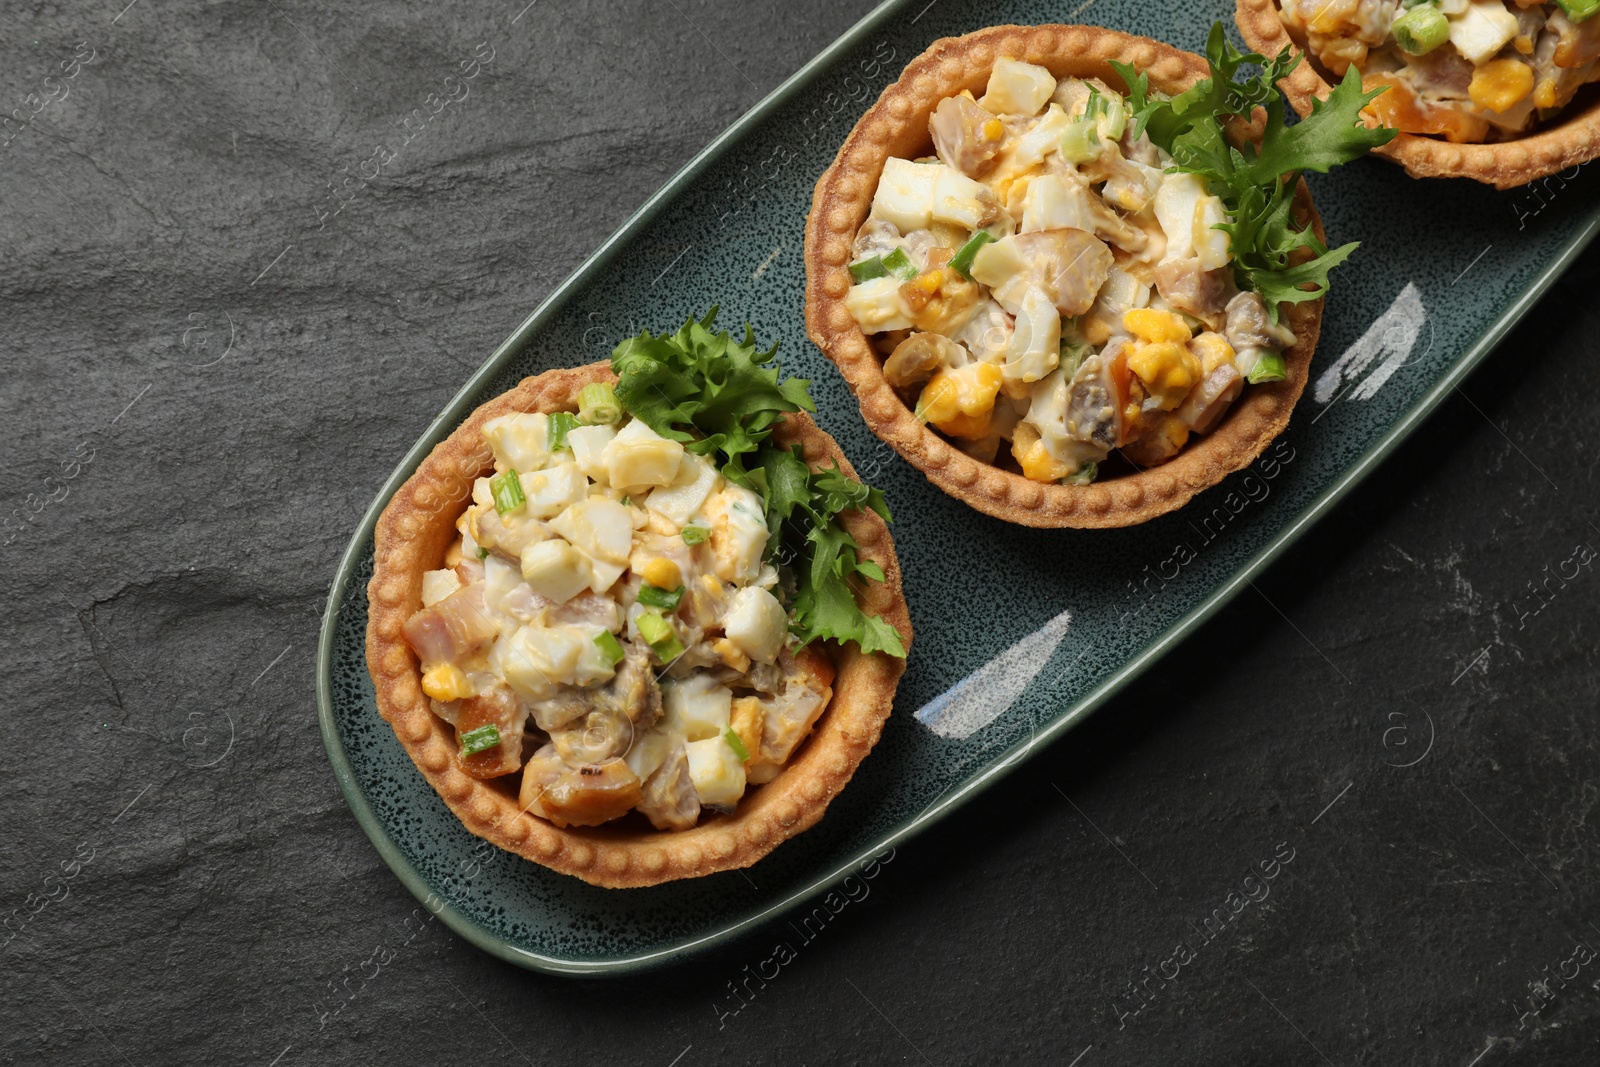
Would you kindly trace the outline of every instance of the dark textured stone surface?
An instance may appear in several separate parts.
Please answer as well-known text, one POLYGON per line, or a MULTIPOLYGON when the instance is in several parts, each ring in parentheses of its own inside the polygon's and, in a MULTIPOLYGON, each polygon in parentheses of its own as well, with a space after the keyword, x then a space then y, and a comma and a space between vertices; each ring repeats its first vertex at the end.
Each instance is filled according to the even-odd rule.
POLYGON ((319 611, 339 551, 379 482, 464 378, 522 316, 697 149, 867 10, 864 2, 753 10, 724 0, 634 7, 138 3, 128 7, 11 10, 2 22, 3 92, 27 114, 29 92, 55 96, 4 150, 1 298, 8 329, 0 481, 4 576, 0 903, 17 935, 0 950, 0 1061, 24 1063, 961 1063, 1234 1063, 1585 1063, 1600 1039, 1596 961, 1519 1024, 1530 982, 1600 937, 1593 882, 1600 667, 1592 564, 1536 608, 1529 586, 1595 544, 1600 254, 1587 255, 1455 399, 1262 582, 1081 730, 897 856, 813 942, 773 929, 691 965, 600 985, 527 974, 486 957, 425 918, 363 838, 331 779, 316 728, 311 670, 319 611), (482 41, 495 49, 460 99, 419 129, 372 186, 334 218, 329 183, 355 171, 482 41), (1281 844, 1294 858, 1214 941, 1195 931, 1281 844), (781 937, 799 951, 736 1015, 727 984, 758 968, 781 937), (1182 938, 1199 952, 1140 1009, 1127 984, 1158 970, 1182 938), (93 58, 58 82, 78 40, 93 58))

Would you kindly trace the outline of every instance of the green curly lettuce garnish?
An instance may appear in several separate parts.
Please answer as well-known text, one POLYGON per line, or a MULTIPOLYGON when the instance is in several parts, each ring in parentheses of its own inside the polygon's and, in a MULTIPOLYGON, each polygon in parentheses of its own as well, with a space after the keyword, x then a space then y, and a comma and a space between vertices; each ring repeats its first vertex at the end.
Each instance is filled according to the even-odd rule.
POLYGON ((619 379, 615 393, 625 409, 663 437, 682 442, 688 451, 713 458, 726 478, 763 496, 769 533, 766 556, 789 572, 791 630, 804 644, 820 638, 856 642, 863 653, 884 652, 902 659, 906 653, 898 632, 882 619, 865 614, 854 591, 861 581, 884 581, 879 565, 860 557, 858 544, 837 519, 841 512, 866 509, 891 519, 882 493, 846 476, 837 465, 814 471, 805 463, 799 447, 784 449, 769 440, 786 413, 815 410, 806 380, 781 377, 775 346, 759 352, 748 324, 743 342, 713 330, 717 309, 713 307, 701 320, 690 319, 674 334, 653 335, 646 331, 617 345, 611 364, 619 379))
POLYGON ((1230 45, 1220 23, 1213 25, 1205 51, 1212 76, 1169 100, 1151 95, 1147 75, 1117 60, 1111 63, 1129 89, 1132 137, 1144 132, 1154 144, 1170 153, 1177 168, 1205 177, 1211 193, 1219 197, 1233 222, 1219 227, 1230 234, 1237 278, 1241 287, 1258 290, 1275 318, 1279 304, 1313 300, 1327 291, 1329 270, 1345 261, 1358 246, 1357 241, 1330 250, 1309 227, 1302 228, 1291 211, 1297 182, 1302 171, 1324 173, 1394 139, 1397 131, 1385 127, 1369 128, 1361 122, 1360 111, 1384 89, 1364 93, 1354 64, 1325 101, 1314 101, 1312 114, 1291 127, 1285 124, 1277 85, 1301 59, 1286 49, 1270 61, 1258 53, 1240 53, 1230 45), (1262 143, 1234 147, 1225 136, 1225 122, 1233 116, 1249 121, 1256 107, 1266 107, 1267 117, 1262 143), (1260 65, 1260 73, 1237 83, 1232 79, 1243 64, 1260 65), (1291 265, 1302 248, 1310 251, 1311 259, 1291 265))

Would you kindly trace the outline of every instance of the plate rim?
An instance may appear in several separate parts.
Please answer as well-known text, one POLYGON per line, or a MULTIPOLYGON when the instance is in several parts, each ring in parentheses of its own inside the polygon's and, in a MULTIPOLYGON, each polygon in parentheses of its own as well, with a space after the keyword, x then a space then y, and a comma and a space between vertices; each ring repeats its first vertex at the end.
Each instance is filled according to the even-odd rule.
POLYGON ((461 421, 473 397, 523 349, 528 338, 564 307, 581 285, 613 260, 628 239, 645 226, 750 129, 795 95, 815 73, 916 0, 884 0, 722 131, 659 188, 521 322, 466 381, 400 460, 363 514, 339 560, 324 606, 317 647, 315 686, 320 735, 341 792, 363 832, 407 890, 454 932, 493 956, 523 968, 558 975, 593 977, 633 973, 702 954, 817 896, 868 861, 908 841, 979 795, 1102 706, 1230 601, 1400 446, 1524 317, 1600 232, 1600 206, 1572 233, 1511 304, 1369 448, 1222 583, 1049 724, 996 756, 987 766, 870 845, 783 898, 707 931, 637 955, 575 960, 524 949, 496 935, 447 900, 441 899, 388 833, 357 781, 335 723, 331 677, 334 640, 351 577, 361 565, 379 513, 437 442, 461 421))

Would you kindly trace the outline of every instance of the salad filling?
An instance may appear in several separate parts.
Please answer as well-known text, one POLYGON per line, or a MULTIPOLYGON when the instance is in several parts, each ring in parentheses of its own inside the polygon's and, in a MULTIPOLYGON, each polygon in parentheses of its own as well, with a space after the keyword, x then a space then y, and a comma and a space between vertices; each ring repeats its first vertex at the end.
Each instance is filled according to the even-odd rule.
POLYGON ((846 582, 884 579, 876 565, 856 558, 856 545, 835 518, 847 508, 870 507, 887 517, 880 495, 837 471, 815 471, 767 439, 785 412, 811 409, 805 382, 779 381, 772 355, 710 332, 714 313, 674 335, 642 336, 620 345, 612 361, 620 383, 588 385, 579 395, 578 412, 503 414, 482 426, 495 473, 477 479, 442 568, 423 574, 422 607, 405 623, 402 634, 422 664, 422 687, 435 714, 456 728, 460 769, 480 780, 521 773, 520 804, 558 826, 595 826, 637 810, 659 830, 693 827, 706 810, 732 811, 749 787, 770 781, 794 755, 831 700, 835 667, 816 639, 856 640, 863 651, 905 655, 894 628, 861 612, 846 582), (679 385, 679 398, 665 412, 658 406, 663 375, 679 385), (779 556, 785 525, 803 540, 801 551, 779 556), (782 478, 783 493, 773 493, 768 471, 782 478))
POLYGON ((1224 122, 1278 97, 1273 80, 1287 72, 1280 62, 1242 86, 1230 80, 1240 63, 1266 61, 1234 51, 1215 26, 1208 49, 1213 78, 1170 100, 1149 91, 1146 76, 1114 63, 1129 91, 1125 96, 1096 78, 1056 77, 1043 66, 1003 57, 996 62, 981 98, 967 91, 941 99, 928 120, 934 156, 887 161, 854 245, 846 305, 883 360, 884 376, 920 418, 974 458, 1012 469, 1037 482, 1084 484, 1096 479, 1115 452, 1138 470, 1171 460, 1193 435, 1211 432, 1250 384, 1284 380, 1295 335, 1279 318, 1279 304, 1317 298, 1326 290, 1327 272, 1356 246, 1330 250, 1291 213, 1295 181, 1300 170, 1325 170, 1394 135, 1361 127, 1358 109, 1371 98, 1352 82, 1292 133, 1272 117, 1260 146, 1229 147, 1224 122))
POLYGON ((1385 125, 1407 133, 1440 136, 1451 142, 1493 142, 1514 138, 1553 118, 1583 86, 1600 78, 1600 0, 1358 0, 1281 0, 1281 18, 1288 32, 1326 68, 1342 78, 1350 67, 1359 68, 1365 87, 1389 89, 1369 106, 1369 114, 1385 125))

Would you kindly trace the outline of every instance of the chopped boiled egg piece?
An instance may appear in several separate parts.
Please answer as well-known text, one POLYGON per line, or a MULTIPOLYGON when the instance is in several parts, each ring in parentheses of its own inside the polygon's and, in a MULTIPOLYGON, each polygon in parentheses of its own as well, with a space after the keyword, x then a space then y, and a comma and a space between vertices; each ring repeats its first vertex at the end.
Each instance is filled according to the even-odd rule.
POLYGON ((565 540, 549 539, 527 547, 521 555, 521 572, 523 580, 536 592, 552 601, 563 603, 589 587, 593 578, 588 558, 565 540))
POLYGON ((748 586, 733 592, 722 621, 727 639, 753 660, 762 663, 773 663, 781 649, 788 631, 788 617, 781 604, 771 593, 758 587, 748 586))
POLYGON ((734 806, 742 796, 746 785, 746 775, 743 761, 734 750, 725 737, 719 736, 686 744, 690 779, 702 804, 729 807, 734 806))
POLYGON ((732 701, 732 691, 705 674, 696 674, 682 680, 661 683, 665 729, 692 741, 718 737, 729 726, 732 701))
POLYGON ((893 224, 903 233, 926 228, 935 221, 975 229, 992 219, 998 206, 993 193, 984 185, 941 163, 918 163, 895 157, 887 160, 873 201, 872 214, 893 224))
POLYGON ((461 580, 453 569, 443 569, 424 572, 421 591, 422 604, 426 607, 430 607, 454 593, 461 587, 461 580))
POLYGON ((625 565, 629 557, 633 536, 633 510, 618 502, 602 497, 591 497, 570 506, 551 522, 551 526, 574 546, 596 560, 625 565))
POLYGON ((973 363, 962 367, 941 369, 925 386, 918 400, 918 415, 949 435, 975 440, 989 435, 995 399, 1004 380, 1001 368, 991 363, 973 363))
POLYGON ((901 280, 891 274, 849 287, 844 299, 845 304, 864 333, 868 334, 913 328, 911 313, 900 293, 901 280))
POLYGON ((683 444, 662 437, 641 420, 633 419, 605 446, 603 453, 608 471, 610 485, 620 488, 669 485, 675 480, 684 451, 683 444))
POLYGON ((752 582, 760 575, 762 558, 768 538, 764 507, 760 498, 753 492, 740 486, 728 485, 720 492, 710 497, 703 508, 711 523, 711 543, 715 575, 725 581, 743 585, 752 582))
POLYGON ((605 457, 605 449, 616 436, 617 432, 613 427, 606 425, 579 426, 568 431, 567 441, 573 453, 575 463, 585 476, 599 482, 608 482, 609 472, 605 457))
POLYGON ((1070 228, 1093 232, 1096 225, 1088 201, 1090 190, 1085 184, 1065 175, 1047 174, 1035 178, 1027 184, 1023 200, 1022 219, 1018 232, 1025 233, 1061 228, 1070 228))
POLYGON ((1464 59, 1476 66, 1490 59, 1519 33, 1519 22, 1501 0, 1472 0, 1461 12, 1450 19, 1450 41, 1464 59))
POLYGON ((652 729, 635 738, 624 758, 628 766, 641 781, 648 779, 666 760, 676 740, 673 736, 663 730, 652 729))
POLYGON ((1057 81, 1047 68, 1002 56, 995 63, 988 82, 985 94, 978 102, 981 107, 995 114, 1031 116, 1037 114, 1055 92, 1057 81))
POLYGON ((579 653, 571 677, 572 684, 585 687, 597 685, 610 680, 615 675, 615 666, 607 652, 596 642, 601 634, 609 632, 598 626, 566 627, 580 636, 579 653))
POLYGON ((1164 259, 1187 259, 1195 256, 1195 224, 1201 199, 1209 194, 1204 179, 1193 173, 1180 172, 1166 175, 1154 198, 1154 211, 1167 241, 1164 259))
POLYGON ((484 424, 483 432, 497 461, 506 466, 522 471, 535 470, 544 465, 548 458, 548 417, 541 413, 514 413, 493 418, 484 424))
POLYGON ((582 650, 583 637, 575 629, 564 627, 541 627, 523 626, 508 638, 503 639, 495 646, 501 674, 511 688, 526 699, 537 700, 546 699, 557 691, 558 685, 571 684, 582 650))
POLYGON ((1534 70, 1527 63, 1511 58, 1492 60, 1479 66, 1474 73, 1469 88, 1469 97, 1479 107, 1499 113, 1507 112, 1527 98, 1534 88, 1534 70))
POLYGON ((1230 237, 1227 232, 1216 227, 1229 221, 1219 197, 1207 195, 1198 200, 1193 218, 1192 229, 1192 244, 1202 270, 1214 270, 1224 266, 1232 259, 1230 237))
POLYGON ((685 451, 677 476, 671 484, 653 490, 645 502, 646 508, 663 516, 678 528, 683 527, 702 506, 715 488, 720 477, 714 466, 704 458, 685 451))
POLYGON ((519 473, 526 504, 525 514, 538 519, 547 519, 559 514, 571 505, 587 498, 589 487, 587 479, 576 463, 565 462, 544 469, 519 473))
POLYGON ((1055 369, 1059 362, 1060 316, 1052 298, 1039 286, 1030 286, 1026 291, 1016 314, 1014 329, 1005 351, 1004 376, 1009 380, 1031 383, 1039 381, 1055 369))

